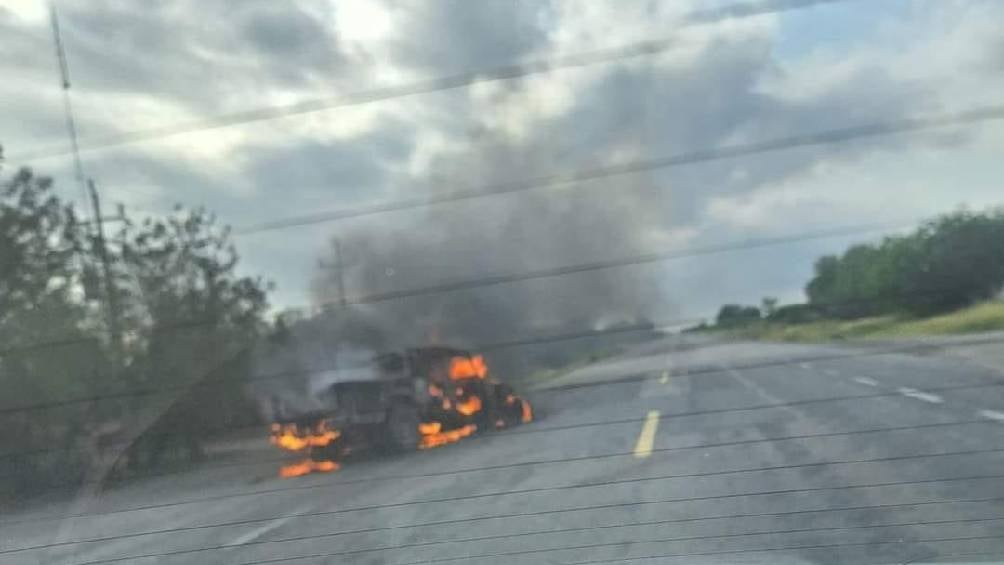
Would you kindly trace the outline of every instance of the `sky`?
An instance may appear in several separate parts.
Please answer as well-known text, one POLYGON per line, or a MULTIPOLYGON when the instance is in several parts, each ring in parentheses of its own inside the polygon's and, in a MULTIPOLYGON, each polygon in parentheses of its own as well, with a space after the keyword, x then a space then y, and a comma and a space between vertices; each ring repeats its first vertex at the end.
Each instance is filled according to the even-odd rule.
MULTIPOLYGON (((86 174, 98 184, 105 203, 122 203, 132 215, 167 214, 174 204, 208 208, 234 228, 387 202, 443 197, 456 191, 484 192, 521 181, 741 144, 869 124, 934 116, 998 104, 1004 83, 1004 3, 994 0, 846 0, 754 15, 713 9, 735 5, 784 8, 811 1, 512 0, 171 0, 57 0, 72 82, 72 95, 86 174), (533 61, 553 61, 646 40, 673 41, 670 49, 417 94, 394 96, 411 85, 533 61), (224 116, 263 110, 271 116, 302 102, 343 100, 358 92, 384 92, 378 100, 213 128, 200 127, 224 116), (103 139, 182 125, 187 132, 97 149, 103 139)), ((347 292, 350 297, 655 253, 678 252, 868 224, 903 225, 962 207, 981 209, 1001 203, 1004 123, 990 121, 650 170, 323 223, 236 235, 242 271, 273 280, 275 309, 314 306, 337 299, 331 270, 332 238, 340 239, 347 292)), ((582 274, 518 282, 409 301, 390 317, 427 336, 449 320, 464 319, 463 329, 496 324, 514 334, 533 328, 596 326, 643 317, 666 322, 710 316, 724 302, 756 303, 766 295, 799 302, 816 258, 883 235, 874 230, 843 236, 706 254, 582 274)), ((61 195, 79 199, 68 154, 61 89, 45 3, 32 0, 0 0, 0 139, 6 158, 2 175, 24 165, 54 178, 61 195)))

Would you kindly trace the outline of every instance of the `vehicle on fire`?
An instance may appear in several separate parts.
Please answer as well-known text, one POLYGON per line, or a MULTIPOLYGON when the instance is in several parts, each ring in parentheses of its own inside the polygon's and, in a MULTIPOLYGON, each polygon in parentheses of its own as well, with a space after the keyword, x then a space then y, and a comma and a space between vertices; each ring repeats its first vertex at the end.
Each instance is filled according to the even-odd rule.
POLYGON ((447 347, 423 347, 378 355, 366 370, 357 370, 319 391, 320 407, 310 412, 276 421, 272 427, 272 442, 279 447, 294 451, 308 450, 312 461, 334 462, 358 449, 373 449, 388 452, 400 452, 434 447, 455 441, 478 432, 505 428, 532 420, 532 409, 528 401, 517 395, 509 385, 490 378, 483 356, 459 349, 447 347))

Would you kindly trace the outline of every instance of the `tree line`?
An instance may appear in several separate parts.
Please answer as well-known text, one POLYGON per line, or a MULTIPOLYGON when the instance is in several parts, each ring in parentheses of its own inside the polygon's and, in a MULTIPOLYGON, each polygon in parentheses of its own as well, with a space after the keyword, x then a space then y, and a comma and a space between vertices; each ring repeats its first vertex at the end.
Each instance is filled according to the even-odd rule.
POLYGON ((853 245, 842 254, 821 256, 814 264, 814 274, 805 287, 806 303, 766 308, 728 304, 720 309, 716 321, 719 326, 734 327, 763 319, 784 323, 798 323, 827 318, 848 319, 882 315, 931 316, 955 310, 999 296, 1004 285, 1004 209, 995 209, 983 212, 960 210, 925 222, 911 233, 886 237, 879 242, 853 245))
POLYGON ((57 484, 70 486, 107 475, 162 465, 174 454, 191 460, 201 457, 205 438, 236 425, 255 421, 256 413, 244 390, 251 348, 265 329, 270 284, 260 278, 241 276, 236 271, 239 259, 228 230, 208 210, 177 208, 162 217, 132 218, 122 207, 114 223, 106 223, 107 238, 101 238, 93 222, 84 222, 75 207, 57 195, 51 180, 25 167, 10 174, 0 169, 0 444, 0 496, 16 497, 57 484))

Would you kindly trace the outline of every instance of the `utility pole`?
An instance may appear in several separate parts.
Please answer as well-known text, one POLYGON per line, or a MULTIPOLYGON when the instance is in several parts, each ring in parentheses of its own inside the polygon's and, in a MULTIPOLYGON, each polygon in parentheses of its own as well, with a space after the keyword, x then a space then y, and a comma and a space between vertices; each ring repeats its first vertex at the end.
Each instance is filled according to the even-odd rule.
POLYGON ((336 265, 336 276, 339 299, 340 306, 345 307, 347 304, 347 300, 345 292, 344 279, 344 265, 342 256, 340 240, 337 238, 334 239, 334 245, 336 265))
POLYGON ((345 291, 344 278, 344 266, 340 241, 337 237, 332 238, 335 258, 334 264, 327 263, 322 260, 318 260, 318 266, 323 269, 328 269, 333 270, 336 278, 336 286, 338 294, 338 298, 339 306, 343 308, 347 305, 347 299, 345 291))
POLYGON ((103 226, 105 221, 102 215, 99 196, 94 184, 93 180, 88 180, 87 184, 96 225, 95 240, 99 258, 102 264, 102 270, 107 303, 107 315, 113 350, 118 361, 123 362, 122 334, 120 324, 120 313, 110 260, 108 254, 103 226))
POLYGON ((55 4, 50 2, 50 22, 54 40, 61 81, 61 87, 63 92, 64 114, 65 123, 71 147, 74 164, 74 175, 80 190, 82 212, 86 215, 87 193, 87 184, 79 152, 78 139, 70 92, 71 84, 68 65, 62 41, 55 4))
POLYGON ((61 36, 55 4, 50 2, 50 20, 59 67, 64 104, 66 126, 73 154, 75 178, 80 186, 82 201, 81 213, 86 217, 87 204, 89 200, 93 213, 92 222, 84 221, 84 225, 95 224, 88 230, 93 238, 97 253, 102 265, 106 303, 105 308, 113 353, 117 363, 124 363, 124 355, 119 306, 115 289, 112 270, 107 248, 103 225, 106 219, 102 217, 99 196, 93 180, 86 177, 79 153, 79 146, 70 93, 71 85, 68 64, 61 36))

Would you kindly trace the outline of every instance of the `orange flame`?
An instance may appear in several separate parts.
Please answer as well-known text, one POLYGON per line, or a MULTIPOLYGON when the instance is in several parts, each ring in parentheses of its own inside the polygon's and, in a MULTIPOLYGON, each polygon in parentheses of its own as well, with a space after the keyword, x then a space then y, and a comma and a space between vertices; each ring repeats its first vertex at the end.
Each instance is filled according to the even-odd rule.
POLYGON ((435 429, 436 433, 423 433, 419 446, 420 449, 427 449, 437 447, 458 441, 473 434, 478 429, 475 425, 469 424, 455 430, 441 431, 441 425, 438 421, 432 423, 420 424, 420 431, 424 429, 431 431, 435 429))
POLYGON ((329 429, 325 421, 321 421, 314 430, 301 431, 296 424, 288 424, 284 425, 272 424, 272 434, 270 438, 270 442, 280 448, 291 451, 300 451, 309 447, 324 447, 339 438, 341 434, 338 430, 329 429))
POLYGON ((471 357, 455 357, 451 358, 449 374, 451 380, 460 380, 472 378, 483 379, 487 377, 488 370, 482 355, 476 355, 471 357))
POLYGON ((456 410, 460 413, 466 416, 470 416, 478 412, 482 409, 482 401, 477 395, 472 395, 464 401, 459 401, 456 406, 456 410))
POLYGON ((522 399, 522 412, 521 419, 522 423, 530 423, 533 419, 533 413, 532 408, 530 404, 526 399, 522 399))
POLYGON ((430 422, 428 423, 420 423, 418 428, 421 435, 432 435, 437 434, 441 431, 442 425, 440 422, 430 422))
POLYGON ((313 472, 333 472, 340 468, 339 464, 333 461, 315 461, 307 459, 299 462, 281 467, 279 473, 280 478, 288 478, 297 477, 309 474, 313 472))

